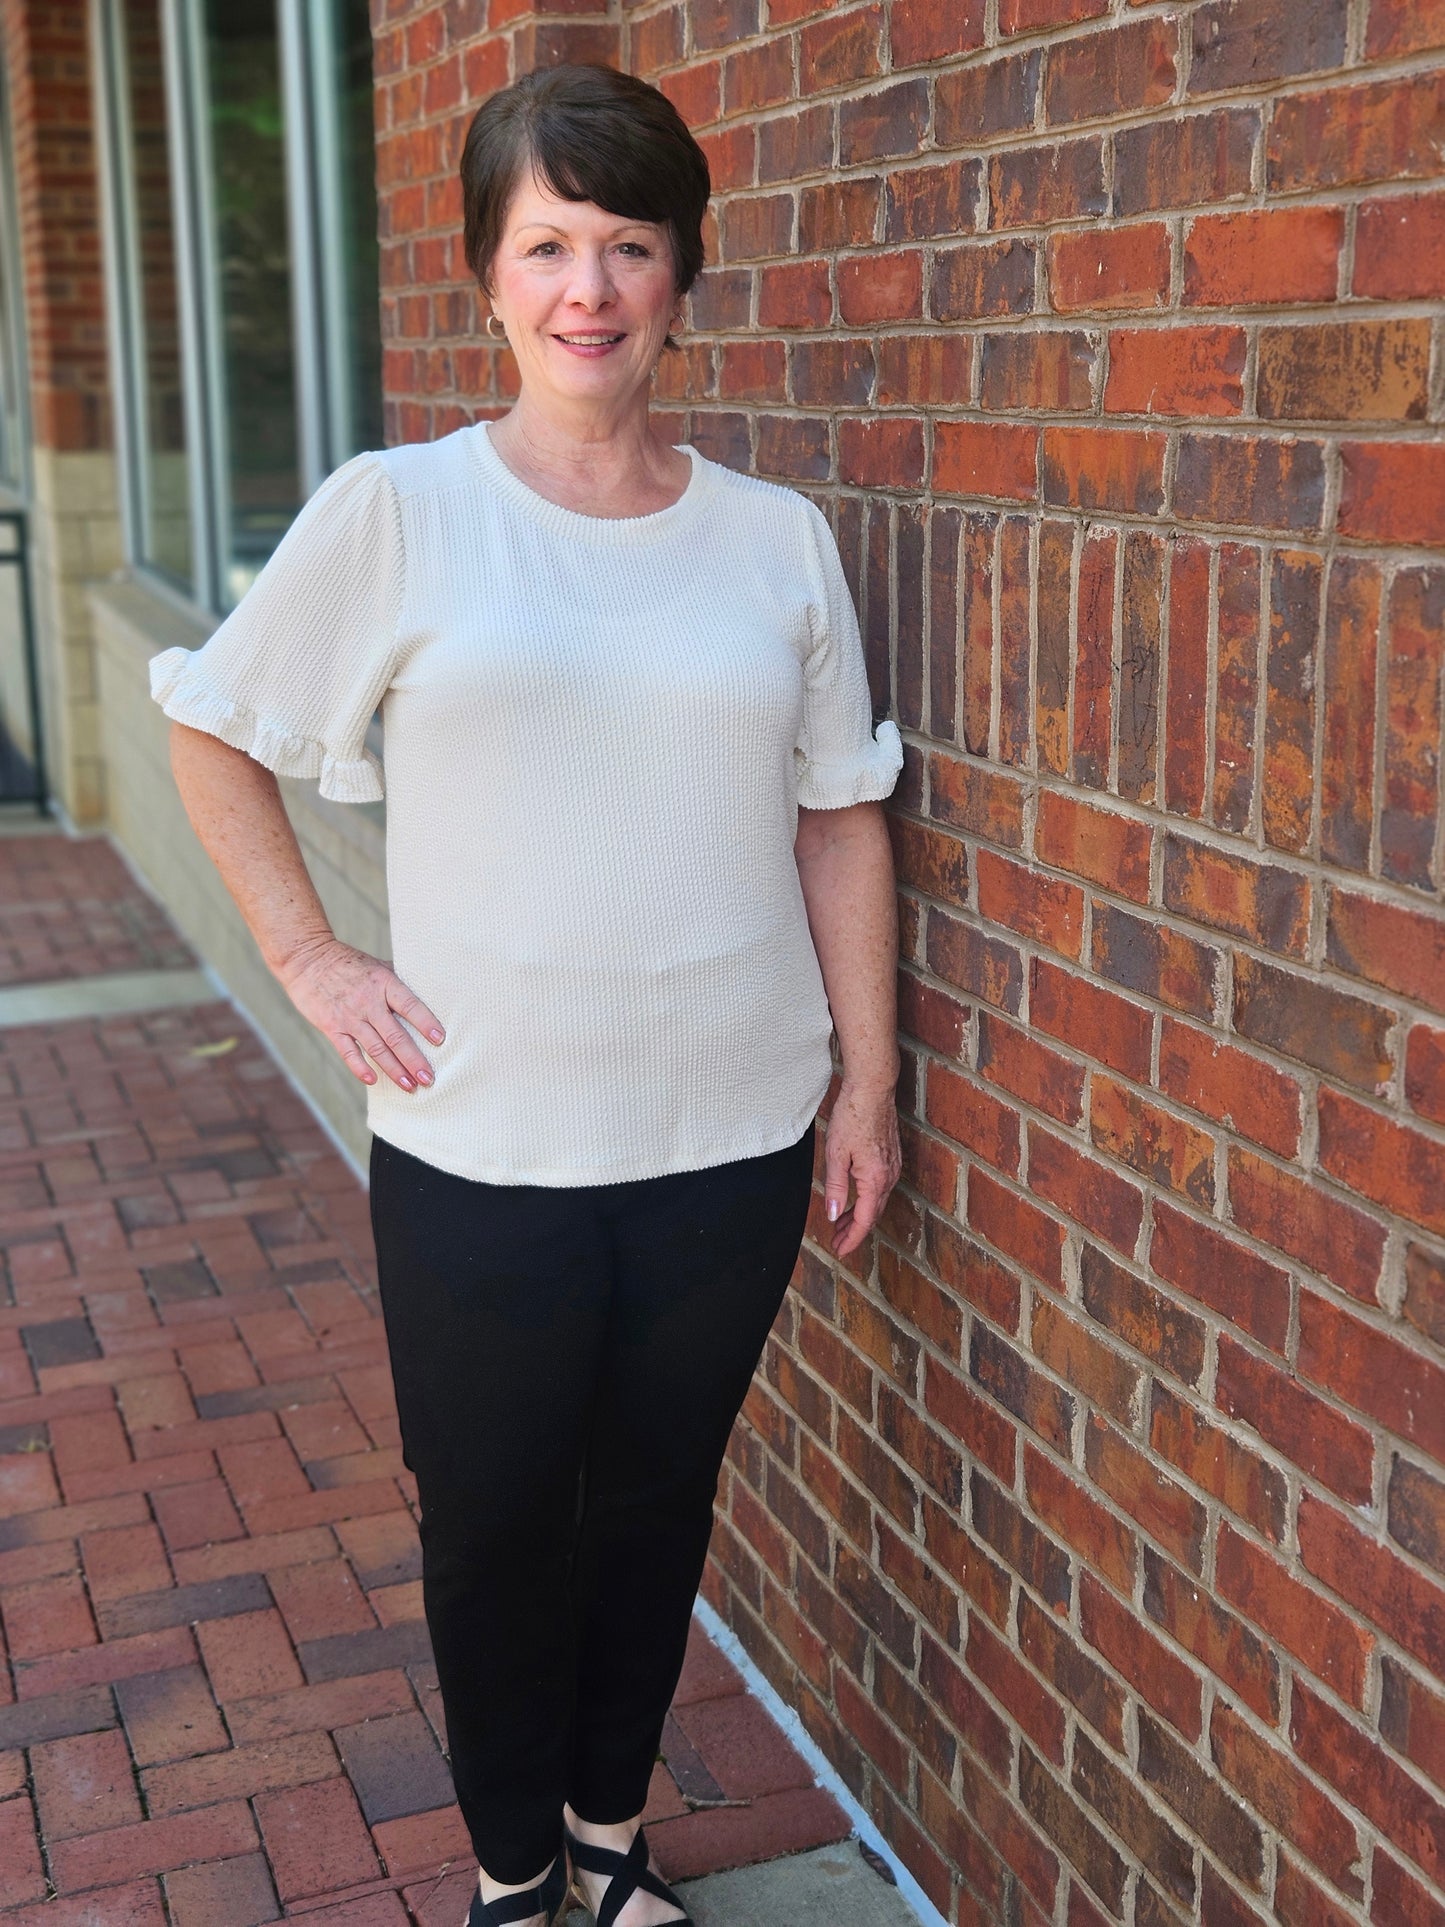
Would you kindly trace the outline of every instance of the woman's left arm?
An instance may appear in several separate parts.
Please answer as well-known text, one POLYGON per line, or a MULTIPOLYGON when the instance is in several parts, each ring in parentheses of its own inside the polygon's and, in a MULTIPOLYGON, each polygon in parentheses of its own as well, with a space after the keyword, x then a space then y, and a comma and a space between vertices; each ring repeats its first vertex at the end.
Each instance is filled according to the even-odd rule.
POLYGON ((857 1248, 873 1228, 902 1169, 895 1092, 900 1066, 897 1035, 898 924, 894 864, 882 804, 868 801, 837 809, 799 808, 795 855, 810 927, 843 1058, 842 1083, 827 1124, 825 1198, 829 1218, 836 1222, 832 1251, 842 1257, 857 1248), (848 1207, 850 1176, 857 1199, 848 1207))

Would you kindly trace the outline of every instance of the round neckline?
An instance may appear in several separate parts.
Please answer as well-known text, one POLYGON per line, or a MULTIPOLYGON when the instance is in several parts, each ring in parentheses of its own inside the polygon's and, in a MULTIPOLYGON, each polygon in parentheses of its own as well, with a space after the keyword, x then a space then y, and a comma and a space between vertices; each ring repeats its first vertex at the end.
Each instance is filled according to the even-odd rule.
POLYGON ((648 540, 668 534, 693 516, 708 488, 710 463, 689 443, 677 444, 690 459, 691 473, 681 496, 663 508, 637 516, 615 517, 599 516, 565 507, 540 494, 511 470, 491 441, 487 418, 471 424, 464 434, 466 444, 480 470, 497 491, 535 518, 558 530, 614 544, 648 540))

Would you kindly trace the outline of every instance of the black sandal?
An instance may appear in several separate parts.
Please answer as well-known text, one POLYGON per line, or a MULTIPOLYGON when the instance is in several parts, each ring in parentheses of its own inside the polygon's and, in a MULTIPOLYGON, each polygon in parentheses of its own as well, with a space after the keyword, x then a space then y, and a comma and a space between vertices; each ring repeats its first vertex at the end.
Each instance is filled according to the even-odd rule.
POLYGON ((511 1923, 528 1920, 539 1913, 544 1915, 548 1927, 558 1927, 568 1909, 572 1888, 571 1876, 565 1848, 560 1848, 548 1872, 537 1886, 487 1902, 483 1901, 479 1890, 474 1896, 465 1927, 507 1927, 511 1923))
MULTIPOLYGON (((644 1890, 683 1910, 683 1917, 666 1927, 695 1927, 678 1896, 648 1866, 649 1853, 641 1825, 626 1855, 605 1847, 580 1841, 564 1823, 565 1838, 574 1868, 612 1876, 595 1919, 597 1927, 613 1927, 625 1904, 636 1891, 644 1890)), ((591 1911, 580 1882, 574 1878, 571 1891, 577 1903, 591 1911)))

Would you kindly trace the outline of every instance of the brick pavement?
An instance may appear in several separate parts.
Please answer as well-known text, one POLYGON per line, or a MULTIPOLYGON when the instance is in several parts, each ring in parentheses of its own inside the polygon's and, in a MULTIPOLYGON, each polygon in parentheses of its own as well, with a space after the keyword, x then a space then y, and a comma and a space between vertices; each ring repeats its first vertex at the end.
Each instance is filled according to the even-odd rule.
MULTIPOLYGON (((451 1793, 420 1596, 413 1484, 401 1463, 363 1190, 253 1033, 226 1003, 30 1026, 0 1032, 0 1915, 17 1927, 239 1927, 290 1916, 357 1927, 451 1927, 463 1914, 474 1867, 451 1793)), ((850 1825, 727 1662, 696 1628, 650 1793, 648 1832, 667 1875, 679 1880, 840 1839, 850 1825)), ((193 960, 103 839, 0 838, 0 959, 12 982, 193 960)))

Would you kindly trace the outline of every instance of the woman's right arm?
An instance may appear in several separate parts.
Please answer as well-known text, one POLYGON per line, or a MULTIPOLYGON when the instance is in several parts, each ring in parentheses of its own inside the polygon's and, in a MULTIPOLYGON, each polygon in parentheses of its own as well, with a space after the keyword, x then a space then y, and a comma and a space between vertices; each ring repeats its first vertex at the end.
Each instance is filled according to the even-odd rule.
POLYGON ((337 940, 310 877, 272 770, 207 732, 172 721, 170 739, 172 769, 188 817, 256 941, 263 958, 300 1013, 331 1042, 353 1073, 367 1085, 377 1080, 369 1058, 403 1089, 433 1082, 432 1070, 400 1017, 437 1043, 445 1035, 438 1019, 382 961, 337 940))

